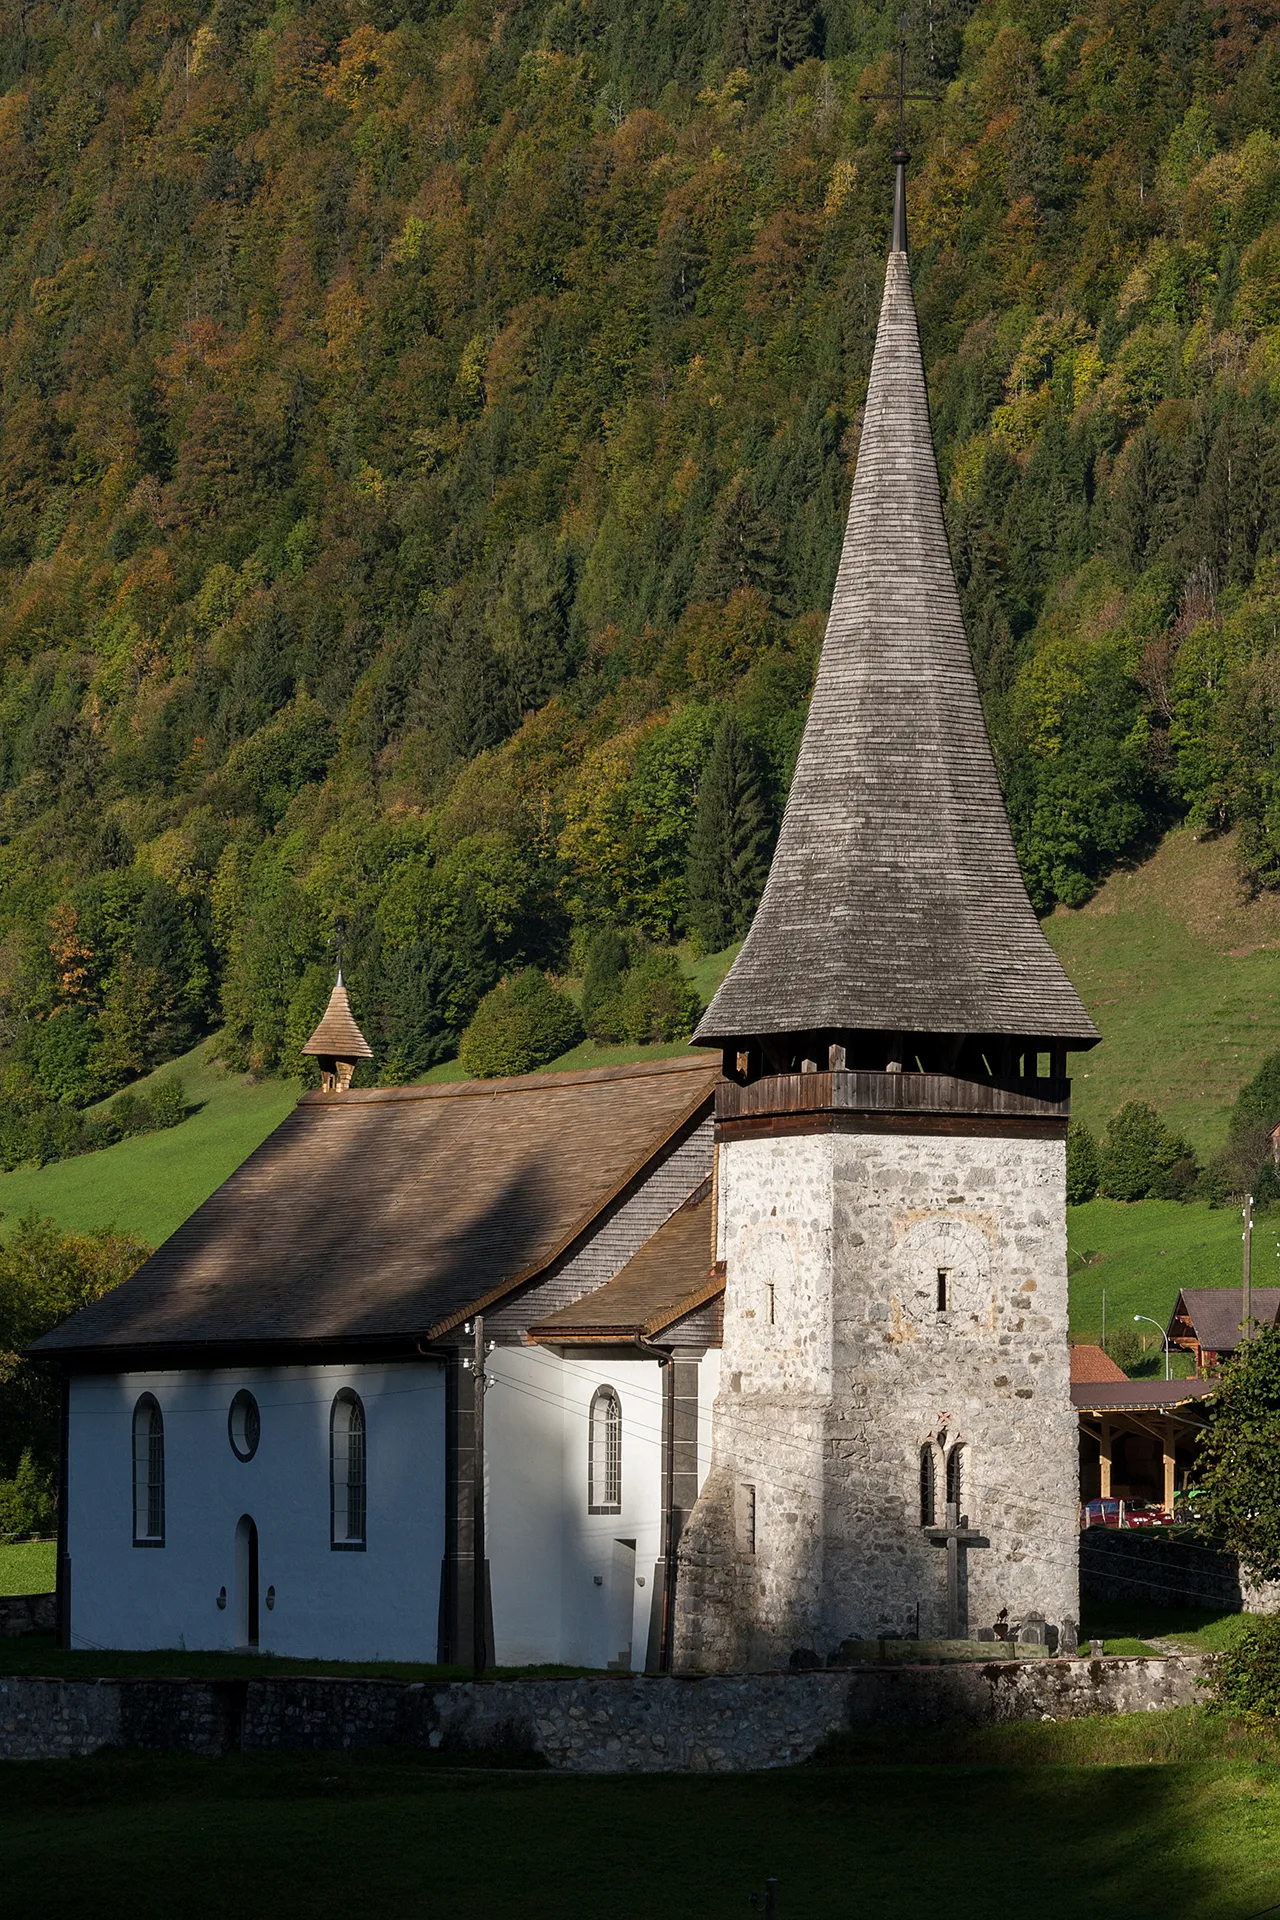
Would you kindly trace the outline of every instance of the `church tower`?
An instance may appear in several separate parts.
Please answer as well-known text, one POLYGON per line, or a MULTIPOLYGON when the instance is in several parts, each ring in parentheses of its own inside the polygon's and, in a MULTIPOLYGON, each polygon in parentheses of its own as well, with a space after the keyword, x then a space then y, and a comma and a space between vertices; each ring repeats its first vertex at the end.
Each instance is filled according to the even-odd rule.
POLYGON ((768 885, 742 950, 695 1036, 723 1049, 725 1074, 717 1100, 717 1248, 726 1276, 724 1341, 710 1475, 684 1529, 677 1594, 676 1665, 706 1671, 785 1664, 798 1649, 824 1659, 848 1638, 963 1635, 1037 1616, 1071 1636, 1077 1614, 1077 1438, 1069 1391, 1065 1210, 1066 1050, 1093 1046, 1098 1034, 1040 929, 1021 879, 982 714, 946 538, 906 247, 905 155, 899 152, 892 237, 847 530, 812 703, 768 885))

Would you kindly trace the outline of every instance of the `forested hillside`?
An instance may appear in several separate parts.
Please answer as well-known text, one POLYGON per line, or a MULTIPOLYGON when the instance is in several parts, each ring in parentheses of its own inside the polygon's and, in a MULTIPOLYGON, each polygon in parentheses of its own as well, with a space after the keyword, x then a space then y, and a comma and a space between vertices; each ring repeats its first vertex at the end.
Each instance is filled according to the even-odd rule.
MULTIPOLYGON (((269 10, 255 0, 71 0, 6 8, 0 44, 0 1045, 10 1103, 87 1102, 223 1024, 233 1065, 292 1066, 330 982, 336 933, 383 1079, 411 1077, 448 1051, 484 991, 515 968, 581 969, 593 933, 721 946, 743 930, 794 759, 848 498, 888 234, 892 108, 896 12, 837 0, 538 0, 534 3, 326 0, 269 10)), ((1106 867, 1177 817, 1238 830, 1245 885, 1280 885, 1280 560, 1280 4, 915 2, 907 17, 912 82, 939 97, 912 109, 914 266, 955 560, 1022 861, 1037 906, 1080 902, 1106 867)))

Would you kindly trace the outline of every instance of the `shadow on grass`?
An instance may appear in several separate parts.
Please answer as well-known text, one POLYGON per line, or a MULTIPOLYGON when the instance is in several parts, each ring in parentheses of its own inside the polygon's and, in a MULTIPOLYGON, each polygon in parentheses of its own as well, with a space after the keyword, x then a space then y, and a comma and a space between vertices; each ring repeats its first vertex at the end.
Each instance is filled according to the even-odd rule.
MULTIPOLYGON (((397 1662, 352 1662, 297 1659, 263 1654, 175 1649, 124 1651, 106 1649, 59 1651, 53 1635, 27 1634, 0 1645, 0 1668, 9 1675, 78 1679, 149 1678, 225 1679, 307 1676, 384 1679, 408 1682, 471 1680, 471 1667, 397 1662)), ((591 1669, 551 1664, 533 1667, 488 1669, 486 1679, 536 1678, 573 1678, 596 1673, 591 1669)))
POLYGON ((845 1762, 759 1775, 606 1777, 449 1773, 398 1757, 248 1756, 209 1761, 123 1754, 1 1770, 0 1876, 6 1910, 29 1916, 309 1916, 333 1905, 471 1920, 642 1920, 739 1920, 768 1873, 777 1876, 779 1920, 973 1920, 1171 1920, 1244 1920, 1273 1901, 1280 1872, 1280 1791, 1273 1747, 1235 1738, 1196 1711, 1115 1721, 868 1738, 845 1762))

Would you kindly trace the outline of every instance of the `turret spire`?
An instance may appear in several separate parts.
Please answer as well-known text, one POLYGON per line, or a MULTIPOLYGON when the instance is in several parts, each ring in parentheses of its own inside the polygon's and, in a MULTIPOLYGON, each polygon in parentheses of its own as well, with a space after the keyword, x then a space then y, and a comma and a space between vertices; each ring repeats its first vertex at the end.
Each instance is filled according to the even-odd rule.
POLYGON ((340 966, 324 1016, 302 1049, 303 1053, 317 1058, 320 1065, 322 1092, 341 1093, 349 1089, 356 1065, 361 1059, 373 1059, 372 1051, 353 1017, 340 966))
POLYGON ((906 250, 905 150, 896 152, 894 225, 846 534, 815 690, 768 885, 743 948, 698 1028, 698 1041, 743 1049, 760 1039, 776 1071, 793 1059, 844 1060, 843 1036, 880 1032, 888 1066, 920 1053, 903 1036, 1016 1036, 1051 1047, 1093 1045, 1097 1032, 1042 932, 1023 886, 988 740, 950 560, 906 250))

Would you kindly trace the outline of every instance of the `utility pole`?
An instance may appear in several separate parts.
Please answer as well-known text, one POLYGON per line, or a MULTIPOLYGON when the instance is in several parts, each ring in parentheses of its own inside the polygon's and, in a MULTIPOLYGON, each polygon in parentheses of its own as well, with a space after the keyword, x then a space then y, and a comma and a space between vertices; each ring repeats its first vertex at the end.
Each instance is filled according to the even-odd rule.
POLYGON ((1243 1213, 1244 1228, 1243 1234, 1242 1303, 1242 1340, 1248 1340, 1251 1336, 1252 1309, 1251 1296, 1251 1248, 1253 1224, 1253 1197, 1250 1193, 1245 1198, 1243 1213))
POLYGON ((1107 1297, 1105 1287, 1102 1290, 1102 1338, 1101 1343, 1103 1351, 1106 1352, 1107 1348, 1106 1317, 1107 1297))
POLYGON ((484 1497, 484 1397, 487 1385, 485 1365, 484 1320, 482 1313, 474 1318, 473 1401, 473 1482, 472 1491, 473 1513, 473 1590, 472 1597, 473 1673, 478 1679, 483 1673, 487 1660, 486 1556, 484 1497))

